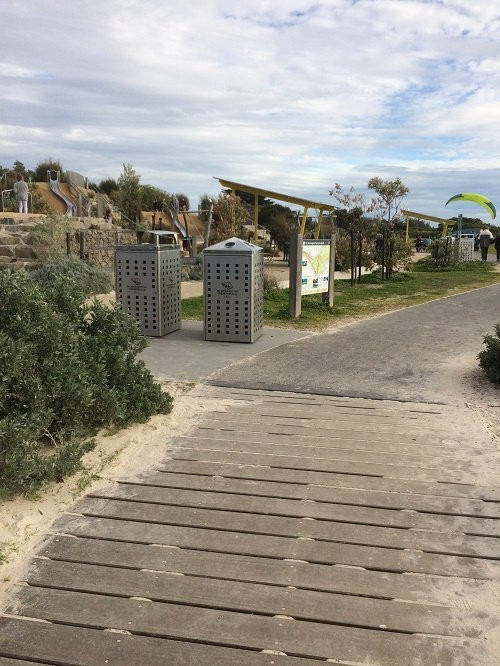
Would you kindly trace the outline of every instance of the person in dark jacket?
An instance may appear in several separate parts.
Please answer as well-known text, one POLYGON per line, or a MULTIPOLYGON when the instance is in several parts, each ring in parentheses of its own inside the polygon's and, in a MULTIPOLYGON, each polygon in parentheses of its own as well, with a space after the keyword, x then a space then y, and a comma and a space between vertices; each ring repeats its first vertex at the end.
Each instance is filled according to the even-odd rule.
POLYGON ((489 229, 484 225, 479 235, 479 246, 481 250, 481 261, 487 261, 488 250, 493 238, 493 235, 489 229))
POLYGON ((500 261, 500 232, 498 232, 495 238, 494 243, 495 248, 497 256, 497 262, 500 261))

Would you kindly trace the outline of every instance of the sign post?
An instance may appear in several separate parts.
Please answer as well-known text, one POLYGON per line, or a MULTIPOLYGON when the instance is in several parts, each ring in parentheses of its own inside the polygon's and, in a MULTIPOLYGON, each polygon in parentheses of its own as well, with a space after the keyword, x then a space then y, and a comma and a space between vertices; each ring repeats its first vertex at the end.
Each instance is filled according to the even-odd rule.
POLYGON ((291 238, 290 255, 289 300, 289 313, 292 318, 298 318, 301 313, 301 296, 322 292, 324 300, 328 302, 329 306, 333 306, 334 292, 335 246, 335 236, 333 232, 330 239, 304 239, 301 234, 296 234, 291 238))
POLYGON ((301 299, 302 271, 303 235, 295 233, 291 236, 290 251, 289 291, 289 313, 291 317, 295 319, 301 316, 301 299))

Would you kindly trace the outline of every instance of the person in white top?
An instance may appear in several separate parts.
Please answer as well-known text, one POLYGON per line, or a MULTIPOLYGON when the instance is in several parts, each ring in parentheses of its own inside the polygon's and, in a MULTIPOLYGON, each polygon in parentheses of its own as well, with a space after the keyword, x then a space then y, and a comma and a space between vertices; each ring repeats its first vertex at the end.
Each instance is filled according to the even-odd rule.
POLYGON ((481 261, 487 261, 488 250, 491 242, 494 238, 492 233, 485 224, 480 232, 479 237, 479 246, 481 250, 481 261))
POLYGON ((19 213, 28 213, 28 186, 26 182, 25 182, 21 173, 17 173, 17 180, 14 184, 13 189, 18 203, 19 209, 19 213))

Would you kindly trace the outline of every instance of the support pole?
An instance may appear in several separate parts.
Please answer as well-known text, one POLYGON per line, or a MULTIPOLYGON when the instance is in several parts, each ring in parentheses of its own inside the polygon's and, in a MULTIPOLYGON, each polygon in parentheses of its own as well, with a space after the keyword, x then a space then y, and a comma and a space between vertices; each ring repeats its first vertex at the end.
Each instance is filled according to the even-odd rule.
POLYGON ((301 316, 301 297, 302 275, 303 234, 294 233, 291 238, 290 249, 289 293, 289 316, 295 319, 301 316))
POLYGON ((79 258, 82 260, 86 259, 85 258, 85 234, 83 230, 79 230, 79 258))
POLYGON ((304 209, 301 225, 300 230, 300 235, 304 236, 305 230, 307 219, 307 215, 308 209, 306 206, 304 209))
POLYGON ((351 248, 350 246, 351 254, 351 286, 355 286, 355 277, 356 273, 355 258, 355 233, 354 228, 355 227, 351 226, 350 233, 350 238, 351 248))
POLYGON ((258 217, 259 211, 258 200, 258 196, 256 193, 254 196, 254 244, 258 245, 258 217))
POLYGON ((361 281, 362 257, 362 246, 363 240, 361 231, 359 231, 359 237, 358 258, 358 279, 357 281, 359 285, 361 281))
POLYGON ((315 232, 315 238, 318 239, 320 238, 321 232, 321 225, 323 213, 323 211, 324 210, 320 209, 318 218, 317 223, 316 231, 315 232))
POLYGON ((66 252, 67 256, 70 256, 71 254, 71 234, 70 232, 66 232, 66 252))
POLYGON ((213 212, 213 201, 210 201, 208 216, 208 219, 206 231, 205 241, 204 248, 208 247, 211 229, 212 220, 213 212))
POLYGON ((328 306, 333 308, 334 302, 334 284, 335 264, 336 242, 336 234, 334 231, 331 233, 330 248, 329 271, 328 289, 327 298, 328 306))

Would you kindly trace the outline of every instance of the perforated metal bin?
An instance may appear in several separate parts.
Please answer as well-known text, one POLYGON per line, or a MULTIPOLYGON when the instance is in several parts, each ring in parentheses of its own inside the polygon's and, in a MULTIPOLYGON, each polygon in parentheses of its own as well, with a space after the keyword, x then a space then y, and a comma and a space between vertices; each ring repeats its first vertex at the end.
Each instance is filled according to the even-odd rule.
POLYGON ((135 316, 140 326, 141 333, 146 336, 162 336, 181 328, 181 302, 180 291, 181 273, 180 250, 179 245, 164 245, 143 244, 117 246, 115 256, 115 272, 116 300, 120 303, 123 310, 135 316))
POLYGON ((204 340, 216 341, 252 343, 263 333, 263 252, 262 248, 237 238, 231 238, 226 241, 214 245, 203 250, 204 264, 204 340))

